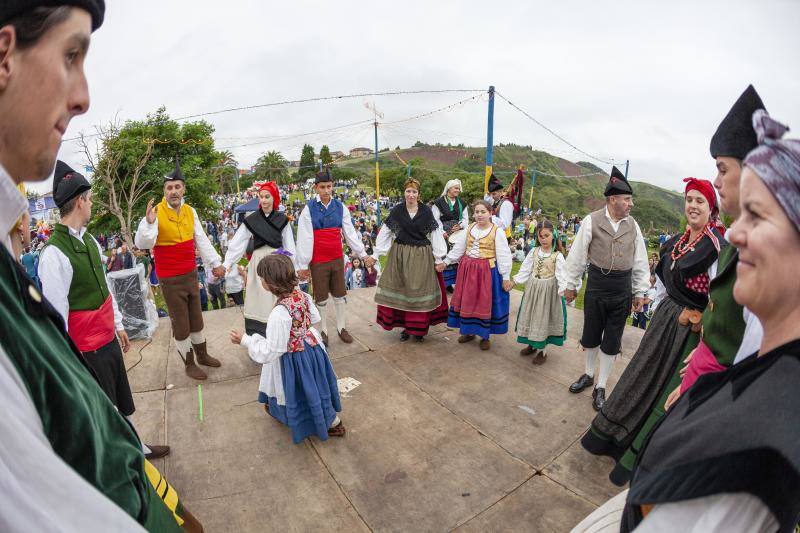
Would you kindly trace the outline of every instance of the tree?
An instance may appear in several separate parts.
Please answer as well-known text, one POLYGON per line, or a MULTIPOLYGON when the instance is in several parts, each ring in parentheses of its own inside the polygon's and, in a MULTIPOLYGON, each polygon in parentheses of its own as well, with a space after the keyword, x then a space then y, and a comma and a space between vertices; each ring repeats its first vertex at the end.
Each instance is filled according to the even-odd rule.
POLYGON ((315 175, 315 156, 313 147, 308 144, 304 144, 301 154, 300 162, 299 175, 302 179, 306 179, 315 175))
POLYGON ((288 166, 288 161, 278 151, 269 151, 261 156, 256 163, 253 173, 254 175, 254 180, 265 180, 274 181, 280 184, 286 183, 289 177, 288 166))
POLYGON ((146 203, 151 198, 159 201, 163 196, 163 176, 175 168, 175 161, 178 157, 186 180, 186 201, 198 210, 201 217, 212 214, 214 207, 211 197, 218 188, 218 179, 213 170, 224 156, 214 149, 213 126, 203 121, 180 124, 170 118, 162 106, 154 114, 148 114, 145 120, 125 122, 121 127, 117 121, 96 128, 96 136, 91 140, 85 136, 80 137, 81 149, 93 171, 93 200, 99 208, 89 228, 98 231, 118 231, 130 247, 134 225, 144 214, 146 203))
POLYGON ((231 152, 227 150, 220 152, 220 158, 217 165, 214 169, 214 173, 218 177, 220 194, 225 194, 225 190, 232 193, 235 188, 233 184, 233 181, 238 179, 238 163, 231 152))
POLYGON ((328 145, 323 145, 320 150, 320 159, 323 165, 327 166, 331 164, 333 161, 328 145))

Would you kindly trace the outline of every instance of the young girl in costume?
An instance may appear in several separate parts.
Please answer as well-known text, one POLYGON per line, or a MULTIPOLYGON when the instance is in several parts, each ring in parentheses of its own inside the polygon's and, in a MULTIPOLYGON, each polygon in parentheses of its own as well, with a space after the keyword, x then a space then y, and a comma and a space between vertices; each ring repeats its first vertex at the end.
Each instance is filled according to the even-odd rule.
POLYGON ((544 220, 538 224, 534 246, 527 255, 514 279, 515 283, 526 284, 516 323, 517 341, 527 346, 519 353, 524 356, 533 355, 532 364, 543 364, 546 360, 546 346, 550 344, 558 346, 562 346, 566 335, 567 323, 565 301, 563 296, 566 284, 563 274, 565 262, 562 245, 554 226, 550 221, 544 220))
POLYGON ((290 428, 294 444, 314 434, 324 441, 330 436, 344 436, 345 429, 337 414, 341 409, 336 376, 319 333, 311 324, 320 322, 320 315, 309 295, 299 290, 297 286, 298 281, 292 261, 282 253, 274 253, 261 259, 257 266, 257 273, 264 288, 275 296, 276 303, 268 318, 265 336, 258 334, 248 335, 236 330, 230 332, 231 342, 247 347, 250 358, 263 365, 259 388, 259 402, 264 404, 266 412, 290 428))
POLYGON ((492 223, 492 210, 490 204, 483 200, 478 200, 473 205, 475 223, 471 224, 455 243, 452 250, 448 253, 442 266, 459 262, 455 290, 451 300, 448 318, 448 327, 459 328, 460 334, 459 343, 469 342, 477 336, 481 337, 480 348, 487 351, 490 347, 490 334, 506 334, 508 327, 509 301, 509 292, 514 285, 510 278, 512 267, 512 255, 504 232, 492 223))

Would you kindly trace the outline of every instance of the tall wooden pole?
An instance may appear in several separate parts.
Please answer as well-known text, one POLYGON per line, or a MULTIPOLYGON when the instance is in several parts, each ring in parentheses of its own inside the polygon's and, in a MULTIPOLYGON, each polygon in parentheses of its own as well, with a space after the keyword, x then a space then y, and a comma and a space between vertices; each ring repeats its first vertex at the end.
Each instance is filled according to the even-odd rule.
POLYGON ((485 172, 484 195, 488 194, 488 186, 490 177, 492 173, 493 159, 493 138, 494 116, 494 104, 495 90, 494 86, 489 86, 489 92, 488 115, 487 134, 487 138, 485 172))

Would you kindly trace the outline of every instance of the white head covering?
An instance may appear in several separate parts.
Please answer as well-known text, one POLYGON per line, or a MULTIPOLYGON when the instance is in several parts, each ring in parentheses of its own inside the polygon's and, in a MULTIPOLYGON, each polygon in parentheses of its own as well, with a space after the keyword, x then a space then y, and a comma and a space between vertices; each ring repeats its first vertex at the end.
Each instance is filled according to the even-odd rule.
POLYGON ((461 180, 457 179, 452 179, 447 182, 441 195, 442 196, 446 196, 449 189, 455 186, 459 186, 461 189, 462 185, 461 180))

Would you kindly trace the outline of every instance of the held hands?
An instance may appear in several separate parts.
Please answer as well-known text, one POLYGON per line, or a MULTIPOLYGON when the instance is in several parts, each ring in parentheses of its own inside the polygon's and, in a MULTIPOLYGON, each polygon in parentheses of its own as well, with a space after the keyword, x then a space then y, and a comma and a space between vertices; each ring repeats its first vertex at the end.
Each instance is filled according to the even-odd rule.
POLYGON ((123 353, 127 353, 130 348, 130 343, 128 335, 126 331, 123 329, 116 332, 122 349, 123 353))
POLYGON ((680 385, 670 393, 665 403, 664 407, 665 411, 669 410, 679 398, 681 394, 681 387, 680 385))
POLYGON ((241 331, 235 329, 231 329, 229 333, 231 342, 238 345, 242 343, 241 342, 243 335, 241 331))
POLYGON ((577 290, 573 289, 566 289, 564 293, 564 296, 568 304, 572 302, 576 299, 577 295, 577 290))
POLYGON ((516 283, 512 280, 504 280, 502 286, 504 291, 509 292, 514 288, 515 284, 516 283))
POLYGON ((149 224, 155 223, 157 216, 158 205, 154 206, 154 200, 151 198, 148 202, 146 210, 146 219, 149 224))
POLYGON ((435 265, 435 270, 440 273, 444 271, 445 269, 445 264, 443 263, 439 263, 435 265))
POLYGON ((221 266, 214 267, 212 270, 212 274, 217 278, 222 278, 226 275, 226 270, 224 266, 220 265, 221 266))
POLYGON ((636 312, 641 312, 643 308, 644 302, 644 298, 640 297, 635 297, 633 301, 633 311, 636 312))
POLYGON ((309 278, 310 273, 309 269, 302 269, 297 272, 298 277, 300 281, 307 281, 309 278))

